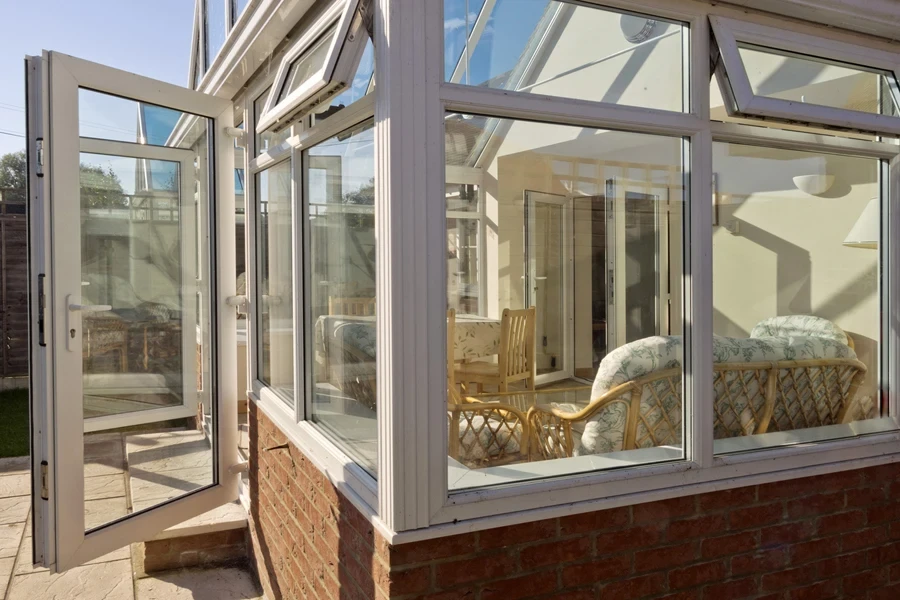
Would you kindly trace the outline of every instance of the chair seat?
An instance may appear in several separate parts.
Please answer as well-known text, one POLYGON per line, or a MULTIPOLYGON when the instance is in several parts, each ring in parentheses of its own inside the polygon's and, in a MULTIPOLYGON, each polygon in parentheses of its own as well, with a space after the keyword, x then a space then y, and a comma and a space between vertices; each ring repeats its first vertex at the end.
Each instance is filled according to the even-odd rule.
POLYGON ((466 363, 463 365, 455 365, 455 374, 458 380, 463 381, 467 380, 471 381, 473 377, 489 377, 500 378, 499 364, 480 361, 475 362, 466 363))

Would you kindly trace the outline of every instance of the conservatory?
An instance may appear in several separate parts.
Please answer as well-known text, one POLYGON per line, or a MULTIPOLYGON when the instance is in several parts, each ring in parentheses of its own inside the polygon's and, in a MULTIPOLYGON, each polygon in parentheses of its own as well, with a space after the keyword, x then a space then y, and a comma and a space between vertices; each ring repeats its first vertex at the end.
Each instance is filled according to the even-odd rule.
POLYGON ((831 584, 834 594, 855 595, 862 580, 875 589, 900 585, 900 561, 885 531, 899 529, 900 423, 897 302, 900 168, 900 7, 888 2, 775 0, 197 0, 188 90, 50 51, 28 59, 32 233, 35 561, 63 571, 236 500, 249 525, 248 553, 269 597, 488 597, 517 589, 521 597, 610 597, 774 592, 831 584), (112 473, 126 481, 121 506, 94 494, 112 473), (125 189, 104 191, 88 173, 115 172, 125 189))

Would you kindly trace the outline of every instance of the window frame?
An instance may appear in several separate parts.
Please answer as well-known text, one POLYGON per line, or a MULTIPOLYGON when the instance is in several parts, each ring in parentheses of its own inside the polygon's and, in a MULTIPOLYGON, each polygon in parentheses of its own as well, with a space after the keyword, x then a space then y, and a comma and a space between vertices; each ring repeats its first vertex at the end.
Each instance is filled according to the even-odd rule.
POLYGON ((311 128, 299 121, 292 124, 291 135, 278 145, 259 153, 257 146, 258 135, 266 132, 256 127, 255 101, 274 82, 272 74, 257 81, 244 96, 243 106, 246 128, 246 156, 245 196, 254 209, 245 212, 246 278, 248 306, 247 327, 248 396, 265 415, 339 488, 365 517, 374 521, 377 502, 377 481, 314 423, 309 420, 308 379, 305 368, 311 347, 304 336, 307 277, 304 227, 305 213, 304 184, 301 160, 303 151, 373 117, 375 98, 370 94, 311 128), (256 174, 285 161, 291 161, 293 248, 292 253, 294 305, 293 309, 294 361, 294 401, 292 406, 285 402, 281 395, 260 381, 257 348, 256 264, 256 174))
POLYGON ((900 65, 896 54, 823 37, 710 14, 709 20, 712 29, 711 48, 719 50, 715 72, 727 111, 730 116, 767 118, 783 121, 799 121, 847 130, 857 130, 900 135, 900 117, 865 112, 814 104, 804 104, 785 99, 758 95, 753 90, 739 50, 739 44, 751 45, 777 52, 781 51, 808 57, 813 60, 822 59, 889 73, 888 82, 895 107, 900 111, 900 86, 897 76, 900 65))
MULTIPOLYGON (((831 150, 885 160, 881 185, 884 239, 900 239, 900 223, 893 208, 900 200, 900 145, 710 121, 709 103, 711 31, 709 17, 739 19, 748 26, 776 29, 779 18, 731 7, 684 0, 583 0, 585 4, 675 19, 689 24, 686 82, 690 110, 681 113, 444 83, 443 40, 443 0, 375 0, 376 92, 309 130, 296 125, 289 140, 257 157, 254 131, 248 128, 247 185, 252 187, 256 170, 375 116, 376 232, 378 258, 378 482, 305 418, 305 394, 291 411, 266 390, 254 386, 251 399, 367 517, 391 545, 679 496, 900 462, 900 430, 730 455, 714 455, 712 421, 712 202, 712 140, 803 150, 831 150), (446 308, 446 203, 421 203, 422 197, 444 197, 446 177, 443 116, 447 111, 675 136, 690 140, 689 185, 685 198, 685 242, 691 249, 684 262, 683 311, 685 327, 684 459, 676 462, 544 479, 449 493, 445 394, 446 336, 443 324, 446 308)), ((822 48, 849 45, 900 62, 887 42, 799 21, 785 39, 808 36, 822 48)), ((885 320, 881 346, 890 355, 882 369, 890 419, 900 417, 900 396, 890 393, 900 381, 900 331, 885 320)), ((900 294, 900 244, 882 245, 883 307, 900 294)), ((818 122, 819 108, 807 104, 794 119, 818 122)), ((247 242, 252 248, 255 224, 247 224, 247 242)), ((294 361, 303 364, 307 351, 301 344, 294 361)), ((305 259, 294 254, 295 275, 305 259)), ((247 274, 248 298, 254 279, 247 274)), ((248 117, 255 94, 248 94, 248 117)), ((304 210, 293 211, 302 220, 304 210)))
POLYGON ((260 131, 282 129, 314 107, 340 92, 352 80, 365 48, 366 34, 363 16, 366 6, 366 0, 334 0, 282 57, 258 125, 260 131), (283 99, 279 99, 294 63, 317 44, 323 35, 327 34, 334 26, 335 30, 334 36, 330 42, 323 66, 283 99))

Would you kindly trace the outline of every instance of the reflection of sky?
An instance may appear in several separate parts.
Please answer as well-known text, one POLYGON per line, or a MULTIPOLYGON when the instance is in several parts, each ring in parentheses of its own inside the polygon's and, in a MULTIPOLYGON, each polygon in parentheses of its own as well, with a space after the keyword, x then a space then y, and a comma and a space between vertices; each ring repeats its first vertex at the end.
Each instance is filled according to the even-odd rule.
MULTIPOLYGON (((475 48, 470 47, 468 82, 464 76, 461 82, 477 85, 512 69, 516 64, 537 24, 551 0, 497 0, 487 24, 475 48)), ((465 49, 467 31, 471 31, 485 0, 445 0, 444 30, 445 34, 445 75, 448 80, 465 49)))
POLYGON ((330 106, 337 106, 342 105, 347 106, 365 96, 374 72, 374 48, 370 39, 368 40, 362 56, 355 76, 349 87, 331 101, 330 106))
MULTIPOLYGON (((374 173, 374 130, 370 124, 367 129, 357 133, 346 139, 332 138, 310 149, 310 156, 339 158, 341 162, 341 170, 338 176, 339 180, 331 183, 339 183, 342 196, 353 193, 371 184, 374 173)), ((327 194, 327 171, 322 168, 310 168, 309 176, 310 203, 319 204, 329 201, 327 194)))

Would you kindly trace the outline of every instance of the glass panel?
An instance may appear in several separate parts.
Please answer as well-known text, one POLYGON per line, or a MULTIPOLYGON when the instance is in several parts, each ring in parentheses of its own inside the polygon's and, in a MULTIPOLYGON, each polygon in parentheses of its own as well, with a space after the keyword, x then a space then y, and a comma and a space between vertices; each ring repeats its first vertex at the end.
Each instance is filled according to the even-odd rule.
POLYGON ((89 306, 79 311, 82 331, 85 505, 86 526, 89 531, 131 513, 145 510, 213 483, 213 375, 209 346, 215 324, 210 306, 209 248, 205 231, 209 220, 207 120, 151 106, 81 90, 81 99, 106 101, 118 111, 97 115, 93 101, 80 105, 81 134, 101 135, 164 146, 164 157, 150 160, 130 155, 120 142, 93 141, 93 153, 81 152, 80 205, 81 298, 71 301, 89 306), (175 141, 173 131, 177 121, 187 121, 186 134, 175 141), (131 136, 123 131, 130 122, 131 136))
POLYGON ((688 30, 684 24, 573 3, 548 0, 501 0, 486 4, 482 1, 445 0, 445 76, 447 81, 499 89, 676 111, 686 110, 687 99, 684 95, 684 46, 688 30), (487 6, 491 14, 485 13, 482 6, 487 6))
POLYGON ((234 21, 236 22, 239 17, 240 17, 244 10, 247 6, 250 0, 235 0, 234 11, 233 10, 234 21))
POLYGON ((293 283, 293 226, 291 192, 291 162, 287 160, 256 175, 256 191, 258 198, 256 209, 257 294, 258 320, 258 341, 257 345, 258 377, 260 381, 276 391, 288 403, 293 405, 294 392, 293 283))
POLYGON ((324 66, 333 40, 337 30, 336 23, 318 39, 311 47, 306 50, 292 62, 283 86, 279 93, 277 103, 283 101, 289 94, 298 89, 306 82, 315 76, 324 66))
POLYGON ((206 0, 205 5, 207 14, 206 17, 206 40, 207 58, 206 62, 207 66, 211 65, 224 44, 227 35, 226 16, 226 2, 231 0, 206 0))
POLYGON ((713 282, 715 385, 715 450, 721 453, 859 434, 859 421, 886 415, 879 383, 880 314, 878 245, 880 240, 879 161, 870 159, 715 142, 713 160, 717 183, 716 208, 719 225, 713 229, 713 282), (746 363, 764 361, 764 369, 746 363), (774 389, 766 383, 776 376, 774 389), (783 364, 773 372, 770 363, 783 364))
POLYGON ((447 217, 448 259, 447 281, 448 297, 448 306, 461 314, 479 315, 481 311, 480 302, 481 294, 479 272, 479 256, 480 250, 479 237, 480 221, 476 219, 447 217))
POLYGON ((876 114, 897 115, 897 110, 888 83, 894 81, 893 75, 885 72, 755 46, 739 44, 739 52, 754 93, 761 96, 876 114))
MULTIPOLYGON (((481 189, 486 235, 470 237, 481 257, 478 287, 482 309, 471 315, 451 277, 448 286, 448 306, 457 313, 448 317, 451 388, 449 400, 451 490, 682 458, 682 312, 680 302, 682 277, 683 139, 468 115, 450 114, 445 120, 448 173, 490 173, 492 184, 481 189), (640 414, 631 416, 631 382, 641 387, 640 414), (538 454, 530 460, 522 436, 527 432, 536 441, 538 454), (536 407, 534 426, 524 421, 529 408, 536 407)), ((466 187, 450 184, 447 189, 448 206, 465 205, 466 187)), ((448 239, 458 234, 459 218, 448 222, 448 239)))
POLYGON ((349 87, 340 94, 332 99, 330 103, 317 108, 313 112, 314 124, 320 122, 364 97, 374 90, 374 47, 370 39, 368 39, 356 73, 349 87))
POLYGON ((312 402, 310 409, 312 418, 368 471, 375 475, 377 466, 375 305, 376 259, 374 213, 374 146, 373 123, 369 121, 303 152, 308 199, 307 208, 309 295, 308 345, 313 349, 314 360, 311 368, 312 402))
POLYGON ((124 98, 84 89, 79 89, 79 116, 80 136, 85 137, 161 146, 168 146, 168 138, 178 120, 182 117, 182 113, 163 107, 140 103, 124 98))
MULTIPOLYGON (((290 127, 285 128, 278 132, 270 131, 260 132, 256 126, 253 127, 256 133, 256 145, 257 153, 260 154, 268 150, 277 146, 290 137, 291 131, 290 127)), ((263 112, 271 88, 269 88, 254 101, 254 113, 255 117, 254 124, 258 123, 259 119, 263 112)))

